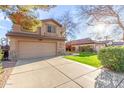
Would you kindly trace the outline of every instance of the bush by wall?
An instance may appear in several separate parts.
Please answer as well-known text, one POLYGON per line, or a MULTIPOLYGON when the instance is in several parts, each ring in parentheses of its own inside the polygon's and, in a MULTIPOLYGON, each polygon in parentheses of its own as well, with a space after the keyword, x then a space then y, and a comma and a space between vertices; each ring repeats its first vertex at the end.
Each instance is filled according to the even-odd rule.
POLYGON ((114 71, 120 72, 124 72, 124 47, 118 47, 120 46, 116 47, 107 47, 100 50, 98 54, 98 58, 100 59, 101 63, 104 67, 108 68, 114 71))
POLYGON ((0 61, 1 61, 3 57, 2 50, 0 50, 0 61))
POLYGON ((3 71, 2 62, 3 57, 2 50, 0 50, 0 75, 3 71))
POLYGON ((93 52, 93 48, 91 46, 87 45, 88 46, 80 46, 79 49, 80 52, 93 52))

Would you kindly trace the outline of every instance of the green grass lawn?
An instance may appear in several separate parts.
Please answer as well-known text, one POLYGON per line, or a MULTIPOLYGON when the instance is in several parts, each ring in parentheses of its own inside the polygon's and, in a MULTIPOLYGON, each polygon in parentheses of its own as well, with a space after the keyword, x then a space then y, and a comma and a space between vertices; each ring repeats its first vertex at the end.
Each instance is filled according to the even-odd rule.
POLYGON ((70 55, 71 56, 65 56, 64 58, 68 59, 79 62, 85 64, 96 67, 100 67, 101 66, 100 62, 97 57, 97 54, 93 53, 83 52, 78 55, 74 56, 70 55))

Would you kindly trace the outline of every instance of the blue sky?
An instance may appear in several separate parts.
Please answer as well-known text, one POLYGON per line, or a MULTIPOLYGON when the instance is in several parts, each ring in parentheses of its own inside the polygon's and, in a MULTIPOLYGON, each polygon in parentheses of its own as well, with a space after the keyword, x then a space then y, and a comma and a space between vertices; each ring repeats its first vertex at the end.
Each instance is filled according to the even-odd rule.
MULTIPOLYGON (((80 24, 78 25, 78 29, 76 30, 77 34, 75 34, 76 38, 73 39, 78 39, 90 37, 90 38, 92 37, 90 33, 89 35, 90 32, 96 32, 94 33, 98 32, 97 33, 99 32, 104 33, 100 35, 102 35, 108 33, 106 34, 111 34, 112 26, 107 27, 107 26, 102 25, 102 26, 99 25, 95 27, 88 27, 86 24, 87 20, 83 19, 85 20, 82 20, 80 24), (109 31, 109 33, 107 32, 105 31, 109 31), (108 29, 105 29, 106 28, 108 29)), ((54 8, 52 8, 49 12, 45 12, 40 10, 38 11, 39 13, 39 19, 55 18, 57 18, 64 14, 65 12, 70 11, 72 13, 76 12, 77 6, 69 5, 60 5, 62 6, 58 6, 54 8)), ((0 38, 3 37, 5 37, 5 34, 12 29, 12 22, 8 19, 4 19, 3 13, 0 13, 0 38)), ((119 38, 122 37, 122 34, 118 34, 120 35, 115 35, 117 39, 121 39, 119 38)), ((75 15, 74 18, 75 19, 76 19, 75 15)))
MULTIPOLYGON (((40 11, 40 19, 52 18, 56 18, 61 17, 64 13, 69 11, 69 12, 74 14, 75 13, 77 9, 77 5, 60 5, 62 6, 58 6, 52 9, 48 12, 40 11)), ((86 32, 87 27, 85 23, 87 21, 85 20, 81 22, 83 23, 77 26, 80 28, 76 30, 77 34, 76 33, 75 38, 72 39, 78 39, 90 37, 88 32, 86 32)), ((74 19, 76 19, 75 16, 74 19)))
POLYGON ((5 35, 7 32, 7 31, 11 30, 12 26, 12 22, 8 19, 5 20, 4 18, 4 14, 2 13, 0 13, 0 38, 3 37, 5 37, 5 35))
MULTIPOLYGON (((61 5, 63 6, 58 6, 50 10, 49 12, 39 11, 39 18, 42 19, 52 18, 56 18, 62 15, 67 11, 71 11, 71 12, 75 11, 76 7, 77 6, 67 5, 69 6, 65 5, 61 5)), ((12 22, 8 19, 5 20, 3 15, 5 14, 1 13, 0 14, 0 38, 3 37, 5 37, 5 33, 6 34, 8 30, 9 32, 12 28, 12 22)), ((82 29, 81 33, 76 35, 76 38, 75 39, 83 38, 88 37, 88 35, 86 31, 82 29)))

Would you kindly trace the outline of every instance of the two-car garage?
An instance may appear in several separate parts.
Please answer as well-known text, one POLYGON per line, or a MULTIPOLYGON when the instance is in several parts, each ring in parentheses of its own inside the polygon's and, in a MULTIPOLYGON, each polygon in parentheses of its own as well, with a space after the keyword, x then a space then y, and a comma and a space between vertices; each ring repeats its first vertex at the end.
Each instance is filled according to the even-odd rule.
POLYGON ((31 42, 19 42, 18 47, 18 55, 19 59, 28 58, 34 58, 43 57, 47 57, 50 56, 48 57, 55 56, 56 56, 56 52, 57 48, 56 50, 57 46, 56 43, 44 42, 35 42, 29 41, 31 42))

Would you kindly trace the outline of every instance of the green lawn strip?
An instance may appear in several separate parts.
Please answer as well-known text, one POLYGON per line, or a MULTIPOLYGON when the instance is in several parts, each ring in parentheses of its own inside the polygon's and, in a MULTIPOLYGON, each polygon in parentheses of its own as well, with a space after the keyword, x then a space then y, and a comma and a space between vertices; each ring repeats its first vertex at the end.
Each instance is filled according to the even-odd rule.
POLYGON ((85 64, 95 67, 100 67, 101 66, 100 62, 97 58, 97 55, 93 54, 94 55, 90 54, 90 55, 85 54, 87 55, 83 54, 85 55, 81 54, 83 55, 73 56, 67 56, 63 57, 74 61, 75 61, 85 64))

